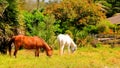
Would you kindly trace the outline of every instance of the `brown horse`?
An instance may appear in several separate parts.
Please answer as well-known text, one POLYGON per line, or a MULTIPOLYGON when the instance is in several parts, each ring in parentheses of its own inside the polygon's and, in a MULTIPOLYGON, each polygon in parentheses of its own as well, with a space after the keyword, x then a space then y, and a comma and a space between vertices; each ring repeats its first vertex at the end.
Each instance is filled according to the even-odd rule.
POLYGON ((44 48, 46 52, 47 56, 51 56, 52 55, 52 51, 53 51, 51 47, 49 46, 48 45, 44 40, 36 36, 32 37, 21 35, 16 35, 18 36, 13 36, 10 41, 8 45, 9 45, 9 53, 11 57, 11 49, 12 49, 11 45, 13 42, 15 47, 14 56, 16 57, 17 52, 21 46, 26 49, 35 49, 35 56, 37 56, 38 58, 39 54, 39 48, 44 48))

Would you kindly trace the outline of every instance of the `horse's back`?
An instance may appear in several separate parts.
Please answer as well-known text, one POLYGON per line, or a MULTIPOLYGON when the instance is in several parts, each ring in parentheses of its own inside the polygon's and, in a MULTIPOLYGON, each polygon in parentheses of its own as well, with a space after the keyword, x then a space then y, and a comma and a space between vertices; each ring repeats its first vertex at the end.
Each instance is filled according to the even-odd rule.
POLYGON ((35 48, 36 47, 32 45, 36 45, 36 43, 35 39, 31 36, 18 35, 13 37, 15 37, 14 42, 16 47, 17 46, 23 46, 24 48, 29 49, 35 48))
POLYGON ((38 37, 39 36, 26 36, 22 35, 19 35, 15 36, 15 44, 20 45, 27 49, 37 48, 38 47, 42 47, 47 44, 43 39, 38 37))
POLYGON ((57 38, 60 39, 68 38, 70 36, 66 34, 59 34, 57 38))
POLYGON ((59 41, 64 38, 64 35, 63 34, 59 34, 57 37, 57 38, 59 41))
POLYGON ((14 39, 14 43, 22 42, 20 41, 22 40, 24 36, 22 35, 16 35, 18 36, 13 36, 12 39, 14 39))
POLYGON ((42 46, 45 42, 43 39, 38 37, 39 36, 35 36, 33 37, 35 40, 37 45, 42 46))
POLYGON ((68 34, 59 34, 57 38, 60 43, 65 43, 70 44, 72 40, 68 34))

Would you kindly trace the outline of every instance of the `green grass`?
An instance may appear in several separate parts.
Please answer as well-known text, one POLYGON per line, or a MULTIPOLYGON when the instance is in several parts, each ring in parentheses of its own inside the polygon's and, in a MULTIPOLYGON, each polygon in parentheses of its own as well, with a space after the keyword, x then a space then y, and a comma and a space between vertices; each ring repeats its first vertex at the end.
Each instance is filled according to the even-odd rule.
POLYGON ((1 55, 0 53, 0 68, 119 68, 120 66, 120 48, 114 48, 102 47, 98 48, 86 47, 87 48, 83 47, 85 48, 78 48, 78 50, 73 54, 67 54, 67 50, 65 50, 65 54, 62 56, 59 55, 59 51, 58 50, 54 50, 53 56, 52 57, 48 57, 44 54, 46 53, 40 53, 40 56, 39 57, 35 57, 34 55, 34 51, 26 50, 19 50, 17 56, 17 58, 11 57, 8 55, 1 55))

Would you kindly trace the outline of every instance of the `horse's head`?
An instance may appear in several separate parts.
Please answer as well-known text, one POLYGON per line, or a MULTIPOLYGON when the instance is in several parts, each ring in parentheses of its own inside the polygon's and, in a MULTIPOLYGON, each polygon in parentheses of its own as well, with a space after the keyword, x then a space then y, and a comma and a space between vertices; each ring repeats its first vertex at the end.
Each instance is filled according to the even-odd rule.
POLYGON ((77 46, 73 46, 75 47, 71 47, 72 53, 75 53, 73 52, 77 50, 77 46))
POLYGON ((52 56, 53 52, 53 48, 52 50, 51 46, 49 50, 47 50, 47 56, 52 56))

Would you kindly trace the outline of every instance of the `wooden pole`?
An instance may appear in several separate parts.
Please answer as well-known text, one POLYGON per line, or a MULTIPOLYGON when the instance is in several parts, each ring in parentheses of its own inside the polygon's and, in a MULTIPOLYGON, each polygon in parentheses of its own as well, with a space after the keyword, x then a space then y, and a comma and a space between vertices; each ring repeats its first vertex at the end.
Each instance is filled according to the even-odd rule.
POLYGON ((39 2, 41 1, 37 0, 37 11, 39 8, 39 2))

